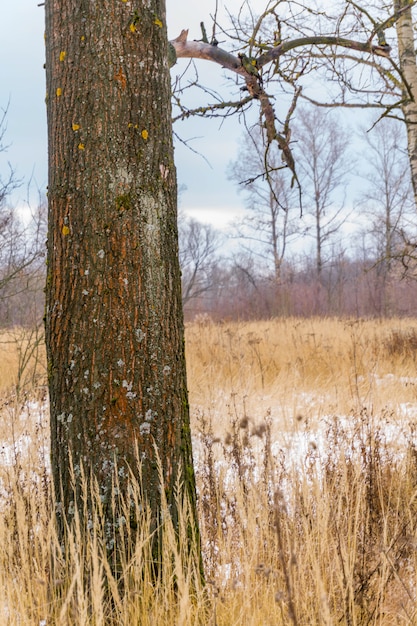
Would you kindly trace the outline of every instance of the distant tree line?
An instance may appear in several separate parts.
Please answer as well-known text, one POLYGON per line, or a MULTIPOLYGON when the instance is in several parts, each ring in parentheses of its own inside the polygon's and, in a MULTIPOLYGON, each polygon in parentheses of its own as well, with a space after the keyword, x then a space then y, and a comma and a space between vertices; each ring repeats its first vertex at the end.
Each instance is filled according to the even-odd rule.
MULTIPOLYGON (((247 319, 286 315, 330 315, 367 316, 414 315, 417 309, 417 284, 415 235, 413 198, 403 125, 393 120, 382 120, 370 131, 370 123, 355 141, 337 121, 337 117, 324 109, 300 107, 294 127, 293 139, 302 190, 302 216, 298 201, 298 191, 286 184, 280 165, 279 150, 274 157, 277 166, 268 183, 262 175, 263 153, 260 134, 255 127, 243 138, 239 160, 231 164, 230 174, 243 198, 244 216, 225 232, 180 213, 179 227, 183 304, 187 321, 205 314, 217 319, 247 319), (355 157, 355 151, 360 150, 365 159, 355 157), (356 189, 359 174, 360 188, 356 189)), ((2 328, 40 323, 43 315, 45 274, 46 204, 41 196, 35 209, 28 206, 24 215, 10 204, 10 194, 21 184, 12 169, 0 182, 0 323, 2 328)), ((3 117, 0 152, 6 154, 3 117)))
POLYGON ((417 308, 417 277, 415 269, 415 213, 404 125, 394 120, 385 119, 363 126, 355 139, 353 131, 341 124, 334 113, 318 108, 300 106, 293 127, 293 146, 302 193, 302 209, 301 216, 297 189, 288 185, 282 171, 279 151, 268 156, 274 166, 269 170, 268 179, 263 175, 264 153, 262 134, 256 126, 244 137, 237 161, 230 166, 230 178, 235 181, 244 197, 245 215, 230 227, 227 235, 206 224, 182 217, 180 234, 184 303, 187 320, 205 313, 217 318, 254 318, 281 315, 326 315, 371 316, 414 315, 417 308))
MULTIPOLYGON (((285 9, 285 1, 267 6, 259 16, 231 16, 230 38, 245 51, 237 60, 207 42, 188 41, 185 33, 172 42, 177 56, 207 57, 246 78, 249 98, 229 103, 189 110, 179 76, 175 78, 174 113, 181 120, 193 115, 229 115, 234 108, 245 113, 252 102, 259 102, 266 117, 268 105, 255 90, 259 76, 245 61, 252 61, 263 76, 263 83, 282 87, 281 105, 288 108, 276 137, 281 140, 271 142, 265 127, 246 118, 240 160, 232 165, 229 173, 244 197, 245 216, 225 234, 205 224, 179 216, 183 302, 187 319, 205 311, 217 317, 251 317, 288 314, 344 314, 375 315, 412 314, 414 310, 415 207, 413 203, 416 186, 415 91, 417 80, 411 12, 415 2, 396 0, 390 3, 376 3, 371 12, 348 0, 323 11, 310 5, 303 20, 285 9), (352 194, 351 174, 358 174, 358 147, 345 120, 333 114, 333 107, 371 107, 381 118, 372 130, 370 122, 364 132, 362 156, 366 162, 360 194, 352 194), (336 37, 323 36, 311 27, 315 19, 334 22, 332 11, 340 13, 336 37), (289 161, 293 158, 302 190, 302 208, 297 184, 289 185, 289 161), (308 77, 314 72, 328 88, 318 94, 308 77), (398 66, 391 63, 390 54, 398 57, 398 66), (402 118, 405 125, 388 117, 402 118), (344 36, 351 41, 346 49, 344 36), (355 71, 361 62, 361 73, 355 71)), ((41 201, 23 217, 9 202, 10 195, 21 183, 6 160, 1 166, 0 193, 0 325, 30 325, 43 316, 44 288, 45 202, 41 201)), ((0 154, 5 155, 6 108, 0 117, 0 154)), ((213 24, 213 42, 217 26, 213 24)))

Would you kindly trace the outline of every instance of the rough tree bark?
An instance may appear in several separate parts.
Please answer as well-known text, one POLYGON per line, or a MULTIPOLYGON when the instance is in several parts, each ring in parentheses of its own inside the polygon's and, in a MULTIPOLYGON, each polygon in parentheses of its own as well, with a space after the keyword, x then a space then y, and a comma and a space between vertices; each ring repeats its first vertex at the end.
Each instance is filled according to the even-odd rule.
POLYGON ((71 461, 77 489, 82 471, 97 482, 109 530, 112 536, 119 520, 112 518, 111 498, 112 480, 117 469, 120 490, 127 489, 130 469, 138 475, 136 445, 142 466, 142 492, 151 507, 154 527, 159 523, 161 493, 156 454, 161 458, 165 492, 175 525, 177 512, 174 488, 179 472, 183 475, 184 491, 191 499, 195 520, 195 486, 192 462, 186 382, 176 216, 176 174, 173 159, 169 74, 164 0, 109 0, 105 5, 84 0, 46 0, 46 54, 49 167, 48 203, 49 211, 46 334, 51 414, 51 458, 58 517, 69 522, 75 509, 82 507, 71 486, 71 461))
POLYGON ((411 6, 415 3, 408 0, 394 0, 394 7, 399 16, 396 22, 396 28, 398 44, 399 63, 404 82, 402 109, 406 123, 409 161, 410 161, 411 175, 413 189, 416 208, 417 208, 417 68, 413 21, 411 6))

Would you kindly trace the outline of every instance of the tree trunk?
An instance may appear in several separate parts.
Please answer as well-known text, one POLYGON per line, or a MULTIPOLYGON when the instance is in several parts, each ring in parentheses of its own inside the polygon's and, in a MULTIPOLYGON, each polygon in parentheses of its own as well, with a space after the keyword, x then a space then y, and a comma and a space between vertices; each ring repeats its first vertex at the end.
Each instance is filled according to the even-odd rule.
POLYGON ((195 486, 192 461, 186 381, 176 215, 176 177, 173 154, 165 8, 164 0, 110 0, 104 4, 79 0, 47 0, 46 5, 46 53, 49 160, 48 204, 49 210, 46 333, 51 414, 51 467, 60 522, 71 521, 75 509, 83 510, 79 488, 81 473, 97 482, 111 537, 118 523, 111 506, 112 483, 116 469, 121 492, 127 493, 130 469, 139 477, 138 456, 141 462, 142 491, 152 512, 153 528, 159 525, 161 493, 156 454, 161 458, 165 493, 174 523, 178 522, 174 487, 180 471, 183 478, 184 494, 190 497, 195 521, 195 486), (72 462, 77 496, 70 482, 72 462))
MULTIPOLYGON (((410 163, 413 190, 416 209, 417 207, 417 67, 411 6, 401 13, 396 23, 400 68, 406 84, 403 95, 403 102, 402 109, 406 123, 407 131, 408 151, 410 163)), ((394 7, 397 12, 410 4, 410 0, 394 0, 394 7)))

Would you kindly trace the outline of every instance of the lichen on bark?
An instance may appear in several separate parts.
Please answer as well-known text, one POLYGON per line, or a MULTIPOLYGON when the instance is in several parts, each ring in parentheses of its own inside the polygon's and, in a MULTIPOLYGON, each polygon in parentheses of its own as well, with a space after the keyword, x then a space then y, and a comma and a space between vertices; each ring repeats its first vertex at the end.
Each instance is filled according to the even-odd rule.
POLYGON ((48 204, 49 208, 46 330, 51 416, 52 471, 61 530, 76 512, 86 511, 81 494, 81 479, 97 483, 109 532, 117 532, 120 522, 111 505, 117 471, 117 488, 127 495, 130 481, 141 477, 141 489, 157 528, 160 521, 161 489, 157 457, 161 463, 164 489, 174 521, 177 517, 174 485, 181 474, 183 495, 190 498, 195 525, 195 493, 186 384, 176 218, 176 180, 173 159, 169 77, 164 3, 160 0, 136 0, 128 3, 112 0, 105 4, 70 0, 49 0, 46 5, 46 57, 49 158, 48 204), (132 9, 141 17, 130 29, 132 9))

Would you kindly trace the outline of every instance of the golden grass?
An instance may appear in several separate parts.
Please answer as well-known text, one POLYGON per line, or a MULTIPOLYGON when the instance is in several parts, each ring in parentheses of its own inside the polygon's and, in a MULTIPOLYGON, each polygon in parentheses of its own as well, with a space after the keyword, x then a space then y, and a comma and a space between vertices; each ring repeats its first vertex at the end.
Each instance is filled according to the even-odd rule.
POLYGON ((17 387, 19 391, 26 389, 31 389, 39 384, 41 378, 45 378, 45 351, 43 341, 43 333, 41 328, 31 329, 16 328, 12 330, 0 332, 0 394, 4 397, 10 392, 15 392, 17 387))
MULTIPOLYGON (((254 323, 196 324, 187 326, 186 345, 206 584, 199 585, 196 560, 179 549, 167 515, 165 519, 164 574, 152 585, 149 567, 149 520, 142 514, 142 524, 136 531, 126 528, 127 541, 136 543, 134 556, 120 555, 120 580, 116 582, 106 549, 97 494, 97 516, 89 533, 78 522, 62 551, 58 543, 52 516, 48 467, 43 451, 47 445, 47 417, 35 419, 36 405, 29 409, 22 389, 16 389, 15 401, 3 407, 3 450, 14 441, 14 455, 0 466, 1 507, 0 526, 0 622, 9 625, 198 625, 216 626, 413 624, 417 623, 417 443, 415 439, 417 332, 417 320, 385 320, 285 319, 254 323)), ((42 404, 43 387, 37 400, 42 404)))
POLYGON ((302 416, 311 421, 333 412, 348 412, 366 406, 376 412, 386 409, 396 409, 399 403, 414 402, 417 398, 417 320, 407 319, 383 320, 353 320, 317 318, 305 319, 285 318, 259 322, 217 324, 211 323, 188 325, 186 331, 187 363, 191 406, 222 415, 226 404, 237 404, 241 410, 258 417, 268 411, 272 411, 274 421, 280 428, 292 425, 294 418, 302 416))

